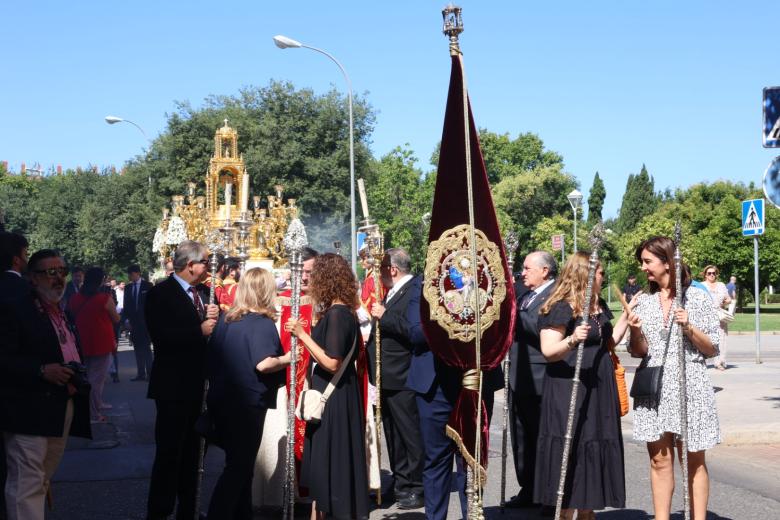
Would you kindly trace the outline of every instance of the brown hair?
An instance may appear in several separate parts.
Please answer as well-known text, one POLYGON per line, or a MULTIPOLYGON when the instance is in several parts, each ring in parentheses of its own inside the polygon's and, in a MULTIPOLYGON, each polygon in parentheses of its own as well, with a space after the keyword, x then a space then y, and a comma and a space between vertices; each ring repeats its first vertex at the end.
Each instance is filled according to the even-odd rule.
POLYGON ((700 275, 703 279, 706 279, 706 272, 712 268, 715 272, 716 280, 719 276, 719 269, 714 265, 707 265, 702 271, 700 275))
MULTIPOLYGON (((673 239, 663 236, 655 236, 644 241, 636 248, 635 255, 636 260, 641 264, 641 255, 645 250, 665 263, 669 264, 670 288, 670 296, 676 297, 676 290, 675 283, 676 273, 674 260, 675 246, 673 239)), ((690 285, 691 281, 690 272, 681 268, 681 284, 683 291, 690 285)), ((656 281, 648 281, 648 288, 651 295, 660 289, 656 281)))
POLYGON ((272 273, 262 268, 252 268, 240 277, 236 291, 235 299, 233 305, 226 314, 225 321, 228 323, 241 320, 247 314, 253 312, 274 319, 276 318, 275 301, 275 280, 272 273))
POLYGON ((316 309, 317 316, 321 317, 336 300, 345 304, 354 315, 360 304, 358 294, 358 282, 348 263, 342 256, 332 253, 326 253, 316 257, 312 269, 309 285, 309 294, 317 304, 316 309))
MULTIPOLYGON (((575 317, 583 313, 583 303, 588 280, 589 268, 589 254, 582 252, 578 252, 569 257, 556 283, 550 296, 540 309, 540 314, 547 314, 556 302, 561 301, 566 301, 572 307, 575 317)), ((594 291, 591 297, 591 305, 598 299, 598 293, 594 291)), ((601 263, 597 263, 597 270, 601 263)))

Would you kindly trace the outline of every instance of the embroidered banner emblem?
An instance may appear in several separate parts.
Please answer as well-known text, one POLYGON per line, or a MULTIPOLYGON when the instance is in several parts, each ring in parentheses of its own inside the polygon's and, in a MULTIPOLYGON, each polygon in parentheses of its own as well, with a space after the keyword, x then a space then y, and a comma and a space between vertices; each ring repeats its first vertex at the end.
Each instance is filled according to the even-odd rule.
POLYGON ((450 339, 456 339, 466 343, 474 340, 476 335, 475 318, 479 301, 480 322, 483 333, 500 317, 501 305, 506 296, 506 283, 500 248, 488 239, 481 230, 476 229, 477 266, 472 266, 469 241, 470 229, 466 223, 447 230, 438 239, 430 243, 426 260, 423 293, 430 307, 431 319, 439 324, 447 332, 450 339))

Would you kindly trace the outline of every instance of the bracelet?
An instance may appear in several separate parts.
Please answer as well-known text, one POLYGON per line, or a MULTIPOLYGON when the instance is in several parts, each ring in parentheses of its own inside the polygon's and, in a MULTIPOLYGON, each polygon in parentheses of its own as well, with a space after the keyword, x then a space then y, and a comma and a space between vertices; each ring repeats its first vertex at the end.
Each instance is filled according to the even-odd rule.
POLYGON ((567 344, 567 350, 572 350, 576 344, 576 340, 574 336, 572 335, 568 337, 567 344))

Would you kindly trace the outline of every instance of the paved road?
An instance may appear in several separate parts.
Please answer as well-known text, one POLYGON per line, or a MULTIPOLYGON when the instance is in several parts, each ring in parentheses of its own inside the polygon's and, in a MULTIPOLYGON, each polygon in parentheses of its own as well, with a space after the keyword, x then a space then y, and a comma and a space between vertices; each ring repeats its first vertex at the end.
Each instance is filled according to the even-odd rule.
MULTIPOLYGON (((114 406, 109 424, 96 426, 94 442, 72 439, 53 485, 55 509, 46 517, 53 520, 94 519, 143 519, 149 475, 154 450, 153 437, 154 405, 145 398, 146 383, 129 382, 134 370, 133 353, 124 349, 120 352, 121 383, 107 383, 106 397, 114 406)), ((743 439, 731 445, 723 444, 708 453, 711 481, 710 520, 744 520, 780 518, 780 438, 770 437, 771 443, 745 443, 743 439)), ((745 425, 773 425, 780 413, 780 336, 763 336, 763 365, 753 363, 753 336, 732 336, 730 340, 729 362, 735 366, 723 373, 712 371, 713 384, 722 390, 717 393, 719 409, 724 429, 735 423, 745 425), (737 414, 742 410, 747 410, 743 417, 737 414)), ((651 519, 652 515, 647 457, 644 445, 633 442, 627 433, 631 427, 630 414, 624 419, 627 501, 626 510, 600 512, 598 517, 604 520, 651 519)), ((534 510, 507 510, 503 515, 499 511, 501 418, 503 402, 501 392, 497 395, 491 434, 489 479, 484 498, 486 517, 490 519, 534 519, 541 518, 534 510)), ((222 464, 222 452, 213 448, 207 457, 203 500, 208 500, 222 464)), ((422 511, 403 512, 390 505, 373 512, 370 517, 407 520, 424 519, 422 511)), ((511 497, 518 489, 510 461, 507 473, 507 495, 511 497)), ((449 518, 461 518, 457 494, 452 493, 449 518)), ((631 372, 636 363, 623 355, 623 360, 631 372)), ((279 514, 257 515, 258 519, 279 519, 279 514)), ((300 518, 306 517, 305 508, 300 507, 300 518)), ((681 507, 679 492, 674 505, 681 507)))

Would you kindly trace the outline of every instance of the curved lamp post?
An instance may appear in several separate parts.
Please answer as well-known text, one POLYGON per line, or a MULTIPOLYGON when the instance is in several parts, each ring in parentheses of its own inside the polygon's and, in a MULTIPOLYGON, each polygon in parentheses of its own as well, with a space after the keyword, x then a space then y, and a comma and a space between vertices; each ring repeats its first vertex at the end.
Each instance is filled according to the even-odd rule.
MULTIPOLYGON (((141 133, 148 142, 149 140, 143 128, 134 122, 117 116, 108 115, 104 118, 107 124, 112 125, 118 123, 128 123, 136 127, 141 133)), ((149 175, 148 179, 148 183, 150 190, 152 184, 151 175, 149 175)))
POLYGON ((351 245, 351 265, 354 272, 356 272, 357 262, 356 235, 355 200, 354 145, 353 101, 351 82, 347 73, 343 66, 333 55, 321 49, 306 45, 300 42, 282 35, 278 35, 273 37, 274 44, 281 49, 296 48, 304 48, 312 50, 326 56, 338 66, 342 73, 347 84, 348 92, 349 124, 349 147, 350 169, 350 211, 351 235, 350 239, 351 245))
POLYGON ((567 197, 573 210, 574 216, 573 250, 575 254, 578 250, 577 245, 577 214, 578 210, 581 206, 581 204, 583 197, 582 193, 575 189, 569 193, 567 197))

